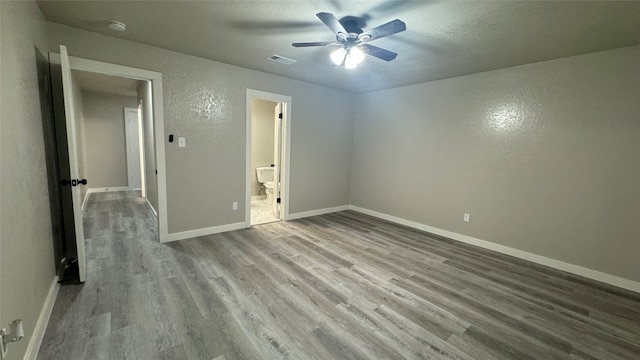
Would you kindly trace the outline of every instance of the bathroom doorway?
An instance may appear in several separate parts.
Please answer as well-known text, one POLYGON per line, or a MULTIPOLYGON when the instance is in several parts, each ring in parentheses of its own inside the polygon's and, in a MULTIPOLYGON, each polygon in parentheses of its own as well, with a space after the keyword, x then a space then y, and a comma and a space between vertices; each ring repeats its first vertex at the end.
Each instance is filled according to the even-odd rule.
POLYGON ((288 118, 288 112, 290 108, 290 97, 251 90, 247 90, 247 208, 246 221, 248 226, 262 224, 286 219, 288 212, 287 186, 288 182, 288 154, 287 150, 288 118))

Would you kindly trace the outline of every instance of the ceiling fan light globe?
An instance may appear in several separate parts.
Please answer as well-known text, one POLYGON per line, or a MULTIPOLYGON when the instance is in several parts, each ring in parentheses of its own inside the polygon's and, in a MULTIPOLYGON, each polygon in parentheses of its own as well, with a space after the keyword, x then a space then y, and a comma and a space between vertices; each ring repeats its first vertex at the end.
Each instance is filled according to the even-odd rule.
POLYGON ((345 69, 352 69, 356 68, 358 64, 355 63, 351 61, 345 61, 345 66, 344 64, 345 69))
POLYGON ((330 57, 334 64, 339 65, 340 65, 345 61, 345 57, 347 54, 347 52, 345 48, 342 47, 338 49, 331 53, 330 57))
POLYGON ((351 60, 357 64, 361 63, 364 60, 365 56, 364 52, 357 46, 353 46, 349 52, 349 58, 350 56, 351 60))
POLYGON ((364 59, 364 54, 362 50, 358 47, 352 47, 348 52, 345 59, 344 65, 346 69, 352 69, 357 67, 364 59))

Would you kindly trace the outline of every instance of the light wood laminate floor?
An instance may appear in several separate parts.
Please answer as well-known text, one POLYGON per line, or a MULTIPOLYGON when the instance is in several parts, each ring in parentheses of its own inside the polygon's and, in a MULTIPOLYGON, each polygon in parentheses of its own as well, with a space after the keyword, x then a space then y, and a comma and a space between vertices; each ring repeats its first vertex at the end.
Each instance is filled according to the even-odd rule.
POLYGON ((156 223, 142 200, 129 193, 91 194, 85 219, 88 266, 87 282, 83 285, 63 286, 60 290, 38 359, 438 359, 640 359, 640 295, 585 279, 348 211, 294 221, 266 224, 247 229, 166 244, 156 243, 156 223))

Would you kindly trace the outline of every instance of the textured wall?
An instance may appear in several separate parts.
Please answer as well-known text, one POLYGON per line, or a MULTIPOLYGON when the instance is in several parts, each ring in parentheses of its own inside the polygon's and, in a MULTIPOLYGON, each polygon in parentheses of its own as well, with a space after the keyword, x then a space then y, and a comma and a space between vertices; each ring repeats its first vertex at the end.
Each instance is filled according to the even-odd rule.
POLYGON ((165 138, 167 181, 168 223, 170 233, 205 228, 244 221, 246 154, 245 133, 247 88, 292 96, 291 133, 290 212, 294 213, 349 204, 350 159, 352 133, 353 95, 346 93, 281 77, 237 67, 76 29, 58 24, 49 23, 49 44, 54 52, 59 44, 67 45, 70 55, 161 72, 163 76, 165 134, 186 137, 187 148, 178 148, 177 142, 168 143, 165 138), (233 211, 231 205, 235 200, 241 205, 237 211, 233 211))
POLYGON ((640 46, 626 48, 466 76, 358 96, 356 104, 351 198, 354 205, 589 268, 636 281, 640 281, 640 243, 637 238, 640 233, 640 145, 640 46), (471 223, 463 222, 463 213, 471 213, 471 223))
POLYGON ((82 91, 84 119, 84 141, 90 145, 86 146, 87 170, 85 174, 89 181, 88 188, 123 187, 128 187, 124 111, 125 107, 137 108, 137 97, 108 94, 89 91, 82 91))
POLYGON ((36 68, 35 45, 43 51, 47 51, 47 43, 45 22, 34 2, 11 2, 1 1, 0 6, 0 76, 2 80, 0 84, 0 160, 1 164, 0 183, 0 324, 4 327, 15 318, 23 319, 25 339, 9 346, 8 359, 22 359, 32 335, 33 330, 55 275, 51 221, 44 148, 43 130, 36 68))
MULTIPOLYGON (((255 168, 263 166, 269 166, 274 163, 274 121, 275 107, 277 103, 264 100, 254 99, 252 102, 252 127, 252 141, 251 148, 252 154, 251 158, 252 162, 252 187, 251 196, 257 196, 261 185, 257 181, 257 175, 255 168)), ((264 192, 260 195, 266 195, 264 192)))

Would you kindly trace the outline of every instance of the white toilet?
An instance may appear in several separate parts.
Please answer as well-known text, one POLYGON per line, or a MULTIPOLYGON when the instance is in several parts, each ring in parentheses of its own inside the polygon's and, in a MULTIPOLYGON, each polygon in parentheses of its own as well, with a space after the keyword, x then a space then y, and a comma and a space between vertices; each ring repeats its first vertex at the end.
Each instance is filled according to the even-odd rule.
POLYGON ((267 197, 266 200, 267 202, 271 202, 273 198, 274 188, 274 181, 268 181, 264 184, 266 188, 267 197))
POLYGON ((271 201, 273 199, 274 183, 275 185, 274 178, 274 167, 256 167, 257 177, 257 181, 266 189, 267 201, 271 201))

